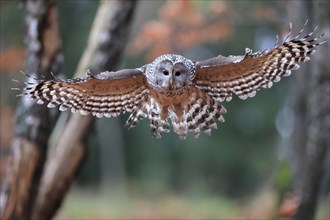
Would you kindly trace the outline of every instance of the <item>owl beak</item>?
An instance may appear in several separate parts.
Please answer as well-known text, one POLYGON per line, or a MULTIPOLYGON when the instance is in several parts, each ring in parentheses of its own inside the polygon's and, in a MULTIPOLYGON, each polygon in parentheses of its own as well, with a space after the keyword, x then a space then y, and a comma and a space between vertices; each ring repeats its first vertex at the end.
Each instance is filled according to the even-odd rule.
POLYGON ((170 79, 169 84, 169 89, 171 89, 172 91, 173 85, 173 81, 174 83, 173 79, 170 79))

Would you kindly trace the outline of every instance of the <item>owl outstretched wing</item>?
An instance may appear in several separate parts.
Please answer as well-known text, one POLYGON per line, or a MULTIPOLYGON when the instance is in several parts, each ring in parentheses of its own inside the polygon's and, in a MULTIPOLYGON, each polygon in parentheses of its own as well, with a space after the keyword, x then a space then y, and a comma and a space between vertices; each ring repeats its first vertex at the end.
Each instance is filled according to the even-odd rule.
POLYGON ((160 138, 162 133, 171 131, 169 121, 171 119, 174 130, 180 137, 185 138, 189 132, 193 132, 196 138, 202 130, 209 134, 212 128, 216 128, 215 118, 223 122, 223 114, 227 111, 218 101, 230 101, 234 93, 241 99, 254 96, 257 90, 263 87, 270 88, 274 82, 278 82, 282 76, 289 76, 291 71, 299 68, 298 62, 307 62, 317 46, 324 43, 318 41, 322 36, 314 38, 312 36, 316 29, 304 37, 300 37, 303 28, 297 36, 288 41, 288 36, 281 45, 277 45, 272 49, 254 53, 249 48, 244 56, 231 56, 227 57, 221 56, 194 63, 188 60, 191 65, 186 64, 187 59, 179 55, 164 55, 157 58, 151 63, 137 69, 123 70, 115 72, 103 72, 94 76, 87 71, 87 77, 69 80, 38 80, 34 83, 26 82, 28 86, 21 95, 36 99, 38 104, 48 103, 48 107, 57 107, 63 111, 69 109, 73 112, 78 111, 82 114, 91 114, 98 117, 114 117, 124 112, 132 112, 125 125, 133 128, 140 119, 147 117, 150 121, 150 126, 154 137, 160 138))
POLYGON ((28 87, 26 87, 21 95, 36 99, 38 104, 43 104, 44 102, 48 102, 48 107, 51 108, 58 106, 61 111, 69 109, 73 112, 79 112, 84 115, 91 114, 98 117, 114 117, 119 115, 120 113, 133 111, 140 102, 149 93, 147 86, 146 80, 141 69, 128 69, 115 72, 110 72, 106 71, 94 76, 87 70, 87 78, 77 78, 64 81, 62 80, 48 80, 50 81, 39 80, 35 83, 28 83, 28 87))
POLYGON ((218 101, 230 101, 235 93, 239 98, 244 99, 255 96, 257 90, 261 88, 270 88, 274 82, 279 82, 282 76, 289 76, 292 70, 297 70, 300 66, 296 63, 309 61, 309 55, 313 54, 317 46, 326 42, 317 42, 324 35, 314 38, 310 37, 315 33, 316 27, 314 31, 301 38, 299 38, 304 29, 301 30, 297 36, 288 41, 291 31, 281 45, 276 44, 274 48, 260 52, 252 53, 251 49, 246 49, 245 55, 241 56, 231 56, 225 57, 221 55, 207 60, 196 62, 196 76, 194 81, 197 87, 203 90, 218 101))

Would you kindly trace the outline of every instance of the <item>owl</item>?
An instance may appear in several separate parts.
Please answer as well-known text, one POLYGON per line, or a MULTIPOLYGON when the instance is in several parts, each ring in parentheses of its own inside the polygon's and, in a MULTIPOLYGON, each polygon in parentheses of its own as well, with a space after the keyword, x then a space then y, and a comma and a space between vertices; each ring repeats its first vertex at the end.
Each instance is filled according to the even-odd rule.
POLYGON ((169 54, 161 55, 152 62, 139 68, 102 72, 93 76, 90 71, 86 71, 86 77, 66 80, 52 79, 54 80, 38 80, 34 83, 25 83, 28 85, 21 95, 37 100, 37 104, 43 104, 47 101, 49 109, 58 106, 62 112, 70 108, 73 113, 78 112, 83 115, 91 114, 97 117, 115 117, 126 112, 131 113, 126 123, 127 128, 133 127, 143 118, 149 119, 152 136, 159 139, 164 132, 170 132, 172 123, 173 130, 179 137, 185 139, 190 132, 197 138, 201 132, 210 134, 212 129, 217 129, 217 121, 224 122, 224 115, 226 110, 222 102, 231 100, 234 94, 243 100, 249 97, 254 97, 259 88, 269 88, 283 76, 289 76, 291 71, 299 68, 299 63, 308 61, 318 45, 325 43, 318 40, 324 35, 314 38, 312 36, 316 29, 304 37, 300 37, 304 29, 300 31, 298 35, 290 40, 291 28, 290 24, 290 32, 281 45, 277 42, 273 48, 259 52, 254 52, 247 48, 244 55, 219 56, 201 61, 193 61, 177 54, 169 54))

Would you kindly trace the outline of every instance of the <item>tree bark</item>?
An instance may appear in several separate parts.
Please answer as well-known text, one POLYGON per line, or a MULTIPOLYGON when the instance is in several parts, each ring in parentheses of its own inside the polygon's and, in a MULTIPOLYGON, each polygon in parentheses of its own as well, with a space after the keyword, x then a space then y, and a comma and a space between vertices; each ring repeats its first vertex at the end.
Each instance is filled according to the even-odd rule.
MULTIPOLYGON (((330 142, 329 138, 330 124, 330 95, 329 56, 329 48, 327 43, 318 47, 316 53, 312 56, 312 60, 308 65, 308 69, 305 69, 305 74, 301 74, 299 78, 297 76, 297 84, 302 87, 296 90, 296 98, 295 110, 296 114, 295 121, 297 130, 293 137, 293 150, 292 154, 293 170, 293 189, 299 196, 298 203, 298 207, 293 218, 297 220, 313 219, 315 215, 318 200, 319 192, 325 170, 325 161, 330 142)), ((290 10, 290 15, 300 15, 296 18, 301 24, 309 17, 309 27, 319 26, 317 33, 325 33, 325 36, 329 36, 329 12, 330 6, 328 1, 310 1, 292 1, 289 6, 290 10)))
MULTIPOLYGON (((307 65, 302 65, 298 71, 302 74, 296 74, 294 79, 292 95, 293 97, 293 107, 295 115, 294 122, 294 129, 293 134, 291 139, 292 147, 290 156, 291 160, 292 174, 293 174, 292 183, 293 189, 298 192, 302 190, 302 185, 301 176, 303 176, 303 168, 305 161, 305 157, 307 137, 308 118, 306 97, 308 97, 308 83, 310 78, 311 66, 309 62, 307 65)), ((294 32, 297 33, 304 24, 308 16, 302 18, 301 14, 306 15, 308 14, 308 3, 303 1, 295 0, 288 3, 289 20, 293 22, 295 30, 294 32)), ((306 29, 310 31, 313 27, 310 21, 307 25, 306 29)), ((314 63, 314 56, 312 61, 314 63)))
MULTIPOLYGON (((315 215, 322 179, 325 172, 325 162, 330 143, 329 137, 330 125, 330 95, 329 56, 329 47, 327 43, 318 48, 317 54, 315 53, 313 61, 311 64, 311 78, 309 82, 309 97, 307 101, 309 121, 307 129, 307 136, 305 161, 300 202, 295 217, 296 220, 305 219, 313 219, 315 215)), ((326 36, 329 36, 330 3, 327 1, 310 1, 305 3, 309 5, 309 14, 311 18, 311 22, 314 26, 319 25, 320 33, 326 33, 326 36)))
MULTIPOLYGON (((0 208, 1 219, 49 219, 53 217, 65 196, 79 168, 86 153, 86 139, 93 121, 92 117, 82 116, 75 114, 64 128, 60 135, 54 135, 58 130, 54 131, 51 148, 46 159, 46 154, 48 147, 47 143, 54 123, 50 122, 54 112, 43 106, 32 105, 32 102, 22 101, 18 109, 15 136, 13 140, 11 157, 7 170, 5 180, 1 185, 0 208)), ((93 26, 88 45, 77 70, 78 73, 83 73, 89 67, 95 73, 108 69, 113 69, 117 64, 125 46, 136 1, 109 1, 103 0, 101 4, 93 26)), ((58 37, 56 6, 52 0, 27 0, 25 4, 26 12, 27 35, 25 41, 27 45, 26 61, 27 65, 26 69, 29 74, 36 78, 41 75, 31 73, 36 71, 58 73, 62 62, 62 57, 60 53, 60 41, 58 37)), ((61 127, 63 120, 59 120, 57 127, 61 127)))
MULTIPOLYGON (((48 140, 55 121, 55 111, 50 111, 44 106, 35 105, 23 98, 20 102, 16 112, 16 118, 14 135, 12 143, 10 157, 5 176, 1 186, 1 194, 0 199, 1 203, 0 210, 1 219, 30 219, 32 207, 34 206, 38 193, 38 189, 48 146, 48 140)), ((35 78, 40 78, 42 75, 35 73, 38 71, 44 73, 51 72, 58 75, 63 60, 60 52, 61 44, 58 33, 57 14, 57 8, 54 1, 40 0, 28 0, 24 2, 26 33, 25 39, 26 49, 26 71, 35 78)))
MULTIPOLYGON (((84 116, 77 114, 73 114, 63 129, 59 123, 58 128, 55 132, 62 131, 60 135, 54 133, 53 143, 48 155, 44 173, 40 186, 40 191, 32 214, 33 219, 50 219, 59 207, 61 203, 80 167, 83 159, 86 153, 86 138, 93 123, 93 117, 89 116, 84 116)), ((117 64, 126 44, 126 40, 128 36, 136 1, 123 0, 111 1, 102 1, 97 13, 89 39, 88 45, 77 69, 77 73, 83 73, 89 68, 94 73, 98 73, 105 70, 113 70, 117 64)))

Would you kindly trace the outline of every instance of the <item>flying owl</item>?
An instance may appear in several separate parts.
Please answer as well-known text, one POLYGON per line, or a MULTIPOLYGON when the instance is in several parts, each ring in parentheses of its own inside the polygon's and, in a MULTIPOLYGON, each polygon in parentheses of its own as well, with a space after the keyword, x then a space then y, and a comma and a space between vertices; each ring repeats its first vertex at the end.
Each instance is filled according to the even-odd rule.
POLYGON ((73 113, 78 112, 83 115, 91 114, 97 117, 115 117, 125 112, 131 112, 126 124, 130 128, 135 126, 140 119, 147 117, 150 121, 151 134, 156 138, 160 138, 163 132, 170 132, 171 122, 174 132, 184 139, 191 132, 197 138, 201 132, 210 134, 212 129, 217 129, 217 121, 224 122, 225 107, 220 103, 224 101, 230 101, 234 94, 243 100, 249 97, 253 97, 260 88, 269 88, 283 76, 289 76, 291 71, 300 68, 297 63, 309 61, 309 55, 314 53, 317 46, 326 42, 318 42, 321 37, 311 38, 316 29, 304 37, 300 37, 304 27, 298 35, 290 40, 288 39, 292 29, 290 24, 290 32, 281 45, 277 42, 273 48, 260 52, 253 52, 247 48, 245 54, 240 56, 231 55, 227 57, 220 55, 213 58, 201 61, 192 61, 178 54, 169 54, 161 55, 152 62, 136 69, 126 69, 112 72, 106 71, 94 76, 87 70, 87 77, 65 80, 39 80, 35 83, 27 83, 25 90, 21 95, 36 99, 38 104, 48 103, 49 108, 59 106, 59 110, 64 111, 70 108, 73 113))

